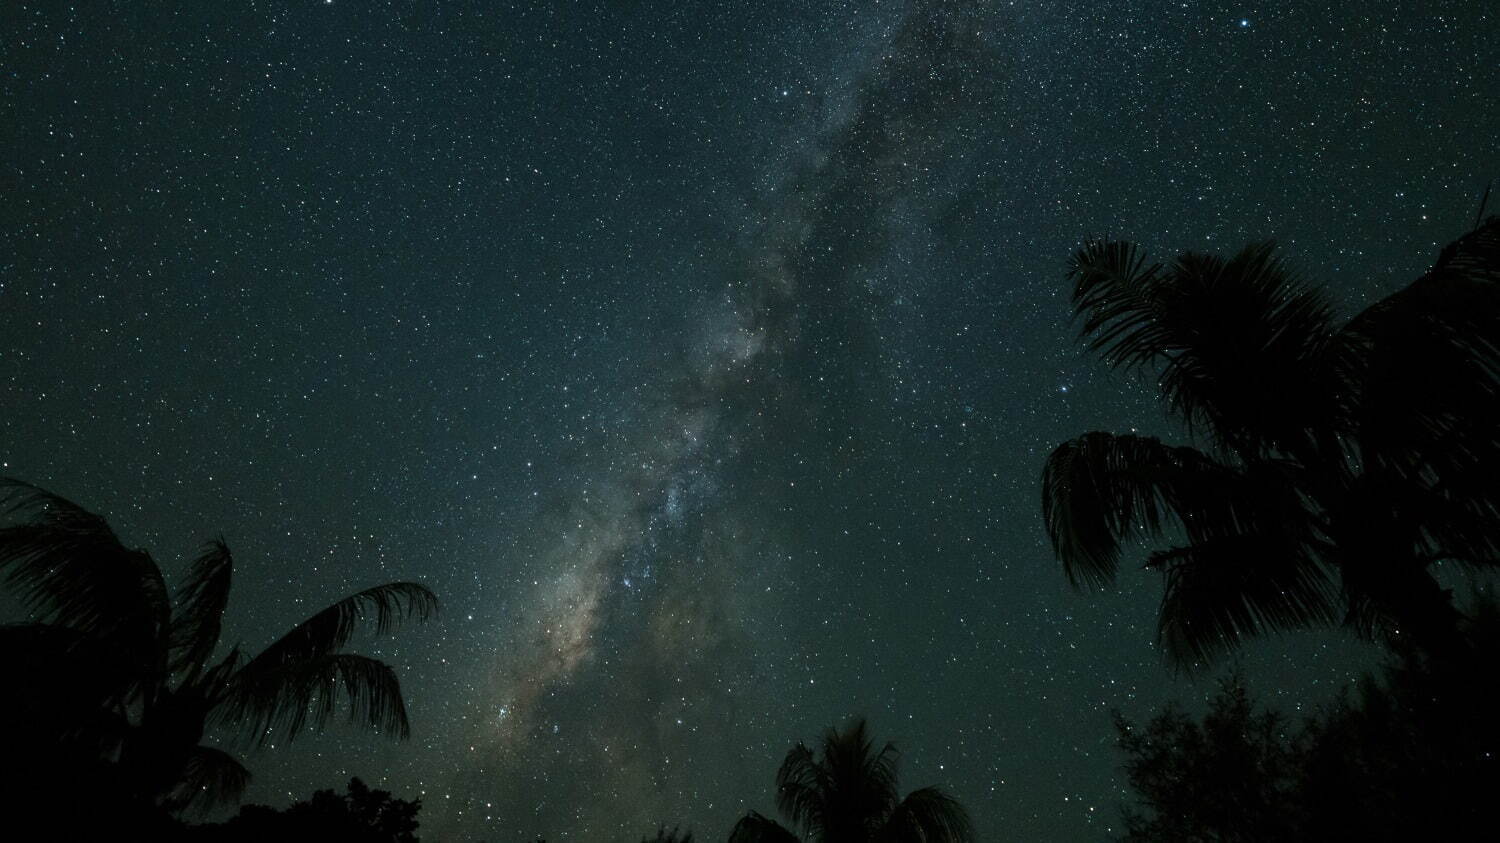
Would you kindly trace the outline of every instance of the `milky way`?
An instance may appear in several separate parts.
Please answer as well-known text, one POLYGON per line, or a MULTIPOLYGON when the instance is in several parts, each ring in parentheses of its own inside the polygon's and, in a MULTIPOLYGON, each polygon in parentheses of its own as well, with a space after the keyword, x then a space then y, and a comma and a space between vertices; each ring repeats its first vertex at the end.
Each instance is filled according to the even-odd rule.
MULTIPOLYGON (((539 755, 548 759, 543 777, 589 781, 588 795, 548 811, 548 797, 516 803, 503 794, 485 799, 490 817, 530 807, 543 827, 598 827, 627 819, 671 774, 660 734, 693 719, 692 729, 738 729, 736 697, 758 693, 750 678, 775 649, 753 647, 752 608, 733 596, 774 590, 787 552, 765 512, 782 476, 767 466, 766 449, 807 447, 808 419, 848 412, 853 398, 826 381, 829 372, 876 365, 849 341, 874 331, 867 314, 900 211, 936 188, 929 175, 957 129, 976 116, 998 68, 979 31, 983 21, 964 3, 918 3, 870 33, 844 91, 827 98, 816 127, 803 131, 815 141, 788 153, 751 202, 755 220, 724 258, 722 292, 705 304, 686 327, 691 339, 666 380, 655 384, 594 475, 533 536, 537 589, 522 619, 516 619, 482 704, 492 716, 476 725, 477 765, 460 776, 468 782, 535 772, 539 755), (579 736, 555 746, 563 732, 579 736)), ((734 753, 728 734, 720 734, 716 752, 734 753)), ((638 826, 668 819, 640 814, 638 826)))
MULTIPOLYGON (((1472 221, 1500 133, 1500 59, 1493 4, 1448 0, 1250 5, 1092 0, 862 3, 446 0, 441 3, 10 2, 0 7, 0 472, 38 483, 106 515, 129 544, 150 548, 171 577, 207 538, 223 534, 237 558, 225 637, 253 651, 340 595, 394 578, 428 583, 444 602, 440 619, 356 646, 398 671, 413 724, 409 743, 341 727, 243 756, 255 775, 247 799, 280 806, 356 776, 422 802, 422 837, 432 840, 634 840, 665 822, 717 840, 745 810, 772 812, 775 767, 790 746, 856 714, 903 750, 903 786, 943 785, 969 807, 984 839, 1095 840, 1110 835, 1124 791, 1110 709, 1140 720, 1172 697, 1199 702, 1213 684, 1167 672, 1153 641, 1158 582, 1125 576, 1119 594, 1070 594, 1040 528, 1037 479, 1049 449, 1085 430, 1135 430, 1180 440, 1154 403, 1154 385, 1109 371, 1077 347, 1062 274, 1066 257, 1088 236, 1126 236, 1158 256, 1271 239, 1348 314, 1414 279, 1472 221)), ((1337 635, 1262 641, 1243 652, 1252 684, 1289 712, 1306 711, 1355 677, 1370 655, 1337 635)))

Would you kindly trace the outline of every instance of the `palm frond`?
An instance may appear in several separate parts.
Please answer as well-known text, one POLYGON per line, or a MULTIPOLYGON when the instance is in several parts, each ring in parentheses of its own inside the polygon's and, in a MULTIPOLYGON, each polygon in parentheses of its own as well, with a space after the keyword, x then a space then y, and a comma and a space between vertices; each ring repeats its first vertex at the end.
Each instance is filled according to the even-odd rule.
POLYGON ((1330 547, 1327 554, 1340 573, 1347 625, 1366 638, 1401 631, 1429 641, 1458 635, 1459 617, 1449 594, 1431 577, 1430 564, 1440 559, 1465 562, 1479 568, 1492 559, 1498 537, 1492 535, 1494 519, 1467 506, 1472 501, 1456 500, 1414 484, 1391 472, 1364 472, 1347 485, 1339 499, 1326 510, 1326 521, 1330 547))
POLYGON ((1500 215, 1491 215, 1482 221, 1471 231, 1449 245, 1442 251, 1429 274, 1466 277, 1500 283, 1500 215))
POLYGON ((1147 265, 1145 256, 1134 243, 1096 240, 1088 243, 1074 253, 1069 265, 1068 278, 1074 282, 1073 300, 1075 315, 1083 317, 1081 332, 1091 349, 1100 353, 1112 365, 1134 368, 1155 360, 1160 353, 1151 342, 1149 333, 1152 290, 1160 278, 1161 264, 1147 265))
POLYGON ((1228 259, 1197 253, 1184 253, 1169 268, 1147 264, 1135 244, 1095 241, 1076 253, 1070 266, 1075 312, 1084 317, 1082 329, 1089 346, 1113 366, 1154 372, 1168 407, 1192 428, 1205 427, 1219 445, 1238 452, 1254 452, 1301 443, 1310 428, 1333 419, 1337 409, 1336 368, 1332 364, 1332 310, 1325 298, 1297 279, 1275 255, 1273 243, 1254 244, 1228 259))
POLYGON ((755 812, 751 812, 736 823, 729 835, 728 843, 802 843, 795 834, 778 823, 755 812))
POLYGON ((1315 624, 1333 624, 1340 618, 1335 608, 1335 591, 1320 561, 1307 555, 1306 548, 1288 543, 1284 535, 1243 535, 1201 541, 1153 553, 1146 565, 1165 574, 1166 586, 1160 611, 1158 637, 1169 659, 1179 667, 1192 668, 1209 662, 1247 637, 1273 630, 1289 630, 1315 624))
POLYGON ((103 518, 39 487, 9 478, 0 478, 0 500, 7 501, 10 514, 23 516, 25 522, 0 529, 0 571, 35 620, 66 626, 115 642, 123 657, 138 661, 143 671, 158 675, 159 638, 165 635, 170 618, 170 603, 160 570, 146 552, 126 549, 103 518))
POLYGON ((814 838, 820 837, 824 829, 824 811, 826 807, 826 795, 830 785, 828 772, 808 747, 800 742, 784 757, 776 778, 776 798, 778 810, 795 826, 814 838))
POLYGON ((1384 581, 1378 582, 1371 579, 1368 572, 1353 580, 1346 578, 1343 596, 1346 610, 1344 624, 1362 638, 1400 646, 1405 641, 1429 652, 1447 652, 1462 643, 1463 616, 1453 604, 1451 590, 1445 589, 1425 570, 1414 571, 1404 570, 1384 581))
POLYGON ((1500 566, 1500 491, 1495 490, 1494 474, 1473 472, 1451 473, 1430 483, 1414 479, 1400 471, 1377 467, 1357 475, 1342 487, 1343 496, 1325 511, 1330 536, 1334 537, 1341 566, 1355 566, 1362 558, 1400 556, 1413 569, 1424 568, 1434 562, 1451 562, 1476 571, 1500 566))
POLYGON ((1122 541, 1160 537, 1165 526, 1175 522, 1207 523, 1201 492, 1221 484, 1232 471, 1193 448, 1169 446, 1152 437, 1092 432, 1058 446, 1048 458, 1042 474, 1042 512, 1049 538, 1071 584, 1076 588, 1112 586, 1117 571, 1122 541))
POLYGON ((1189 253, 1175 260, 1153 315, 1160 323, 1171 352, 1158 381, 1169 408, 1192 428, 1206 428, 1219 444, 1243 455, 1302 447, 1310 430, 1337 424, 1340 388, 1331 304, 1321 292, 1311 289, 1276 257, 1274 243, 1251 244, 1228 259, 1189 253))
POLYGON ((888 742, 877 752, 865 718, 857 718, 841 732, 831 729, 825 735, 823 747, 824 763, 837 786, 831 800, 836 815, 851 822, 850 832, 862 831, 867 834, 889 813, 899 798, 898 783, 899 752, 893 744, 888 742))
POLYGON ((188 756, 182 772, 182 780, 165 796, 164 805, 174 812, 189 811, 205 812, 221 805, 238 803, 252 777, 251 772, 230 754, 212 747, 196 746, 188 756))
POLYGON ((236 646, 211 668, 206 669, 196 679, 195 684, 204 690, 207 697, 212 700, 222 697, 232 686, 232 680, 241 666, 243 659, 240 649, 236 646))
POLYGON ((1500 221, 1493 221, 1448 247, 1432 270, 1412 284, 1365 310, 1343 332, 1361 351, 1353 376, 1359 388, 1359 445, 1366 462, 1387 471, 1400 471, 1408 480, 1446 482, 1472 474, 1492 477, 1500 467, 1500 437, 1495 436, 1494 419, 1500 416, 1500 244, 1500 221))
POLYGON ((1475 568, 1500 567, 1500 433, 1500 217, 1491 219, 1445 249, 1429 273, 1334 332, 1327 300, 1289 272, 1269 243, 1253 245, 1228 258, 1187 252, 1168 266, 1148 265, 1135 247, 1125 243, 1091 243, 1073 257, 1074 304, 1090 346, 1115 366, 1154 372, 1169 409, 1191 429, 1205 432, 1224 458, 1093 433, 1057 448, 1043 472, 1043 512, 1050 539, 1073 585, 1109 583, 1117 572, 1121 542, 1134 538, 1183 540, 1181 546, 1154 553, 1147 564, 1167 576, 1158 635, 1178 665, 1209 659, 1249 634, 1335 620, 1335 599, 1342 601, 1347 623, 1366 634, 1387 627, 1437 653, 1456 639, 1459 621, 1449 593, 1430 574, 1433 563, 1452 560, 1475 568), (1337 598, 1327 574, 1339 573, 1337 598))
POLYGON ((437 610, 437 599, 431 591, 419 584, 407 582, 395 582, 369 588, 338 601, 295 627, 248 662, 242 670, 252 673, 321 657, 336 652, 348 642, 363 619, 373 617, 375 634, 387 634, 409 616, 420 621, 430 618, 437 610))
POLYGON ((897 801, 897 772, 899 753, 889 742, 877 752, 864 718, 857 718, 842 729, 830 728, 824 734, 818 756, 809 769, 807 751, 802 747, 789 754, 778 777, 778 806, 786 817, 800 823, 807 836, 814 839, 858 839, 868 836, 886 817, 897 801), (795 769, 800 775, 796 778, 789 774, 795 769), (816 790, 807 787, 810 782, 816 790))
POLYGON ((1465 482, 1447 484, 1428 493, 1431 503, 1426 509, 1420 525, 1422 535, 1421 552, 1426 558, 1434 561, 1453 562, 1473 570, 1500 568, 1500 519, 1500 504, 1494 484, 1494 473, 1482 477, 1473 475, 1463 478, 1465 482))
POLYGON ((169 668, 174 672, 187 672, 191 681, 201 673, 218 645, 223 617, 228 601, 231 586, 233 561, 229 549, 222 539, 216 539, 205 546, 190 565, 188 575, 178 592, 171 630, 172 653, 169 668))
POLYGON ((904 843, 908 841, 923 841, 927 843, 969 843, 977 838, 968 814, 959 802, 937 788, 928 787, 913 791, 893 811, 877 839, 886 843, 904 843))
POLYGON ((342 703, 347 706, 349 721, 404 740, 411 732, 396 672, 379 660, 352 654, 324 654, 250 669, 249 664, 234 676, 226 693, 217 699, 211 716, 216 724, 237 728, 261 746, 274 740, 292 741, 306 729, 322 730, 342 703))

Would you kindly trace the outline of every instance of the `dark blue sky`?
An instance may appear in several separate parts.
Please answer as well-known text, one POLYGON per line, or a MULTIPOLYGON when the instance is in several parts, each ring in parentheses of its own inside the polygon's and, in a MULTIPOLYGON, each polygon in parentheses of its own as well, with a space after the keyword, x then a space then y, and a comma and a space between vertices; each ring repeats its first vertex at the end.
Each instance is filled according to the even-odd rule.
MULTIPOLYGON (((1472 219, 1500 138, 1500 21, 1486 2, 1266 3, 337 3, 6 3, 0 21, 0 468, 97 509, 173 571, 199 542, 222 532, 239 561, 229 634, 256 648, 345 591, 394 578, 426 581, 445 602, 441 621, 365 647, 402 670, 415 736, 402 746, 343 730, 251 756, 252 800, 278 802, 357 776, 422 800, 429 839, 627 839, 667 822, 715 839, 746 809, 771 811, 774 769, 788 746, 856 713, 904 750, 906 785, 942 784, 967 804, 985 838, 1100 840, 1122 800, 1109 708, 1139 717, 1168 697, 1202 698, 1210 681, 1174 678, 1152 646, 1157 584, 1142 575, 1113 595, 1071 595, 1043 542, 1036 480, 1050 447, 1086 429, 1168 429, 1145 387, 1107 373, 1073 346, 1061 267, 1086 236, 1138 239, 1160 255, 1275 238, 1295 264, 1329 285, 1348 312, 1414 278, 1472 219)), ((1369 658, 1334 632, 1266 641, 1245 655, 1253 683, 1289 709, 1316 704, 1369 658)))

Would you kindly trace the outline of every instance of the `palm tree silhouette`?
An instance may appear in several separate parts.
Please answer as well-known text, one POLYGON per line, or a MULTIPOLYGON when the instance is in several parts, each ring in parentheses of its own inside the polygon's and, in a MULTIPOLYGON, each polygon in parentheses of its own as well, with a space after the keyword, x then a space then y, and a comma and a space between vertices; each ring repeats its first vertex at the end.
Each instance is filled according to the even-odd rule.
POLYGON ((398 581, 360 591, 321 610, 251 658, 235 647, 215 662, 234 564, 223 540, 211 541, 192 562, 174 600, 149 553, 124 547, 104 519, 63 498, 19 480, 0 478, 0 495, 22 522, 0 529, 0 569, 30 615, 29 621, 0 626, 0 663, 13 675, 24 677, 19 708, 52 742, 112 764, 137 797, 173 811, 238 799, 250 774, 230 753, 200 744, 206 727, 230 728, 253 744, 292 740, 305 731, 321 729, 343 701, 350 721, 400 739, 410 734, 398 679, 390 666, 373 658, 341 652, 362 620, 372 620, 377 635, 388 632, 408 616, 423 621, 436 611, 436 597, 422 585, 398 581))
POLYGON ((1294 276, 1266 244, 1252 245, 1229 258, 1187 252, 1169 265, 1149 264, 1133 243, 1093 242, 1074 253, 1069 274, 1086 344, 1116 367, 1153 376, 1168 409, 1205 447, 1174 445, 1133 433, 1092 432, 1062 444, 1049 456, 1042 476, 1042 515, 1054 550, 1075 588, 1112 584, 1126 543, 1153 543, 1145 565, 1166 577, 1157 633, 1169 657, 1181 667, 1205 663, 1246 637, 1268 630, 1344 622, 1366 635, 1402 636, 1432 650, 1452 642, 1458 617, 1449 594, 1433 577, 1433 564, 1446 561, 1476 568, 1500 564, 1500 388, 1500 222, 1495 217, 1448 247, 1425 276, 1337 327, 1327 298, 1294 276))
MULTIPOLYGON (((975 838, 967 813, 958 802, 936 787, 921 788, 900 799, 897 787, 898 752, 890 742, 877 752, 861 717, 842 731, 830 728, 824 735, 818 755, 800 742, 786 756, 777 775, 777 805, 782 815, 812 843, 967 843, 975 838)), ((799 836, 782 825, 753 811, 736 824, 730 834, 730 843, 799 843, 799 836)))

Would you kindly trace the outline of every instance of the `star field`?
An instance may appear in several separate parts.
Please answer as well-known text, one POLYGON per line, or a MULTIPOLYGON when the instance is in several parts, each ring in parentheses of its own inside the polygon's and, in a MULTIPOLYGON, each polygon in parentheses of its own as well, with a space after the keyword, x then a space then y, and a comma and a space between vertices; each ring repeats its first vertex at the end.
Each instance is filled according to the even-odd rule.
MULTIPOLYGON (((356 775, 403 796, 422 795, 422 836, 436 840, 632 840, 666 822, 716 840, 745 810, 771 811, 774 769, 789 746, 857 713, 904 751, 904 786, 942 785, 968 807, 985 839, 1099 840, 1111 831, 1124 793, 1109 709, 1139 718, 1168 698, 1202 699, 1212 681, 1174 676, 1152 644, 1158 584, 1142 574, 1111 595, 1071 594, 1042 534, 1037 475, 1052 446, 1082 431, 1138 429, 1175 439, 1146 385, 1112 373, 1076 348, 1062 277, 1065 258, 1087 236, 1134 238, 1157 255, 1272 239, 1349 312, 1415 278, 1471 222, 1500 138, 1497 12, 1480 2, 1264 3, 1025 2, 408 4, 311 2, 243 4, 9 3, 0 13, 0 472, 40 484, 109 516, 128 543, 150 548, 170 573, 203 541, 222 533, 238 560, 226 636, 257 648, 344 592, 397 578, 425 581, 444 602, 440 620, 362 646, 400 670, 414 732, 405 745, 342 729, 250 755, 251 801, 282 803, 356 775)), ((1261 641, 1242 657, 1253 685, 1288 708, 1316 706, 1371 661, 1363 646, 1325 632, 1261 641)))

